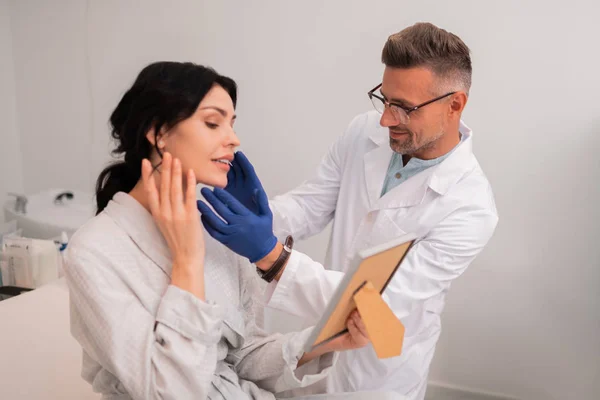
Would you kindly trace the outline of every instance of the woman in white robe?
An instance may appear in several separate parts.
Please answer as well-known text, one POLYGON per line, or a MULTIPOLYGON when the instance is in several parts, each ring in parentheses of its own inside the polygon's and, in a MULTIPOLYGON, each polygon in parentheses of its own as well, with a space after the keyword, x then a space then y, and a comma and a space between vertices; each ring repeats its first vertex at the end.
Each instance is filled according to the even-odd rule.
POLYGON ((324 378, 336 361, 335 352, 365 346, 368 342, 360 317, 355 313, 348 320, 349 333, 311 353, 301 350, 311 330, 283 335, 268 335, 256 324, 262 317, 262 295, 254 265, 230 251, 204 233, 196 206, 195 189, 197 183, 219 187, 226 186, 230 161, 239 142, 233 129, 237 92, 236 83, 211 69, 190 63, 158 62, 144 68, 111 115, 112 136, 117 143, 116 154, 123 154, 124 161, 109 166, 99 176, 97 186, 98 214, 78 231, 69 242, 65 274, 70 291, 71 332, 83 349, 82 377, 105 399, 214 399, 274 399, 276 393, 310 385, 324 378))

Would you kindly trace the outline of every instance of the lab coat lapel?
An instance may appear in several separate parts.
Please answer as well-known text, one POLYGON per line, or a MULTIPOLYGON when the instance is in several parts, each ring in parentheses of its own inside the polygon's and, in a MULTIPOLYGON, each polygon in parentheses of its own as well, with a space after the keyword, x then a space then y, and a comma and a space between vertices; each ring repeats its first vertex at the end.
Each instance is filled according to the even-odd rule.
POLYGON ((369 137, 376 147, 364 155, 364 163, 366 184, 369 200, 370 210, 377 210, 389 208, 409 207, 420 203, 424 197, 427 187, 428 176, 427 171, 409 179, 387 193, 382 197, 380 196, 393 152, 389 144, 389 136, 388 129, 378 126, 369 137))
POLYGON ((468 172, 476 168, 477 162, 472 150, 472 132, 461 120, 460 131, 463 136, 463 140, 447 159, 435 168, 429 181, 429 187, 440 195, 444 195, 454 185, 468 172))
POLYGON ((364 167, 365 183, 368 195, 370 208, 374 208, 379 200, 384 181, 393 152, 389 145, 387 130, 379 127, 371 133, 370 138, 376 146, 363 156, 364 167))
POLYGON ((387 130, 377 129, 371 134, 370 139, 379 146, 365 155, 365 174, 367 181, 367 190, 369 194, 370 206, 371 210, 391 209, 395 208, 410 207, 421 204, 429 188, 441 195, 445 194, 463 175, 475 167, 475 159, 472 150, 472 131, 461 121, 459 129, 464 139, 452 153, 438 165, 431 167, 408 179, 381 197, 380 194, 388 168, 392 153, 387 140, 387 130))
POLYGON ((437 166, 425 170, 416 175, 411 177, 385 194, 374 206, 374 210, 390 209, 394 208, 411 207, 420 204, 423 200, 426 194, 428 187, 428 183, 432 173, 432 169, 436 168, 437 166))

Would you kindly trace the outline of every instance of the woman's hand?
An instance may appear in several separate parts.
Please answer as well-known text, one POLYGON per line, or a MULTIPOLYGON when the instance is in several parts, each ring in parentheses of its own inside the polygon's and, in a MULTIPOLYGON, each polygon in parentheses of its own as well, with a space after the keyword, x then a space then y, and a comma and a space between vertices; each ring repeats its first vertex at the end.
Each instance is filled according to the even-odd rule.
POLYGON ((161 166, 160 184, 157 188, 152 166, 148 160, 142 160, 142 177, 145 191, 151 213, 167 243, 173 259, 172 284, 190 292, 204 300, 204 274, 203 267, 205 252, 203 232, 199 214, 196 205, 196 179, 193 170, 187 171, 186 176, 185 195, 183 187, 182 167, 178 159, 173 159, 169 153, 164 153, 161 166))
POLYGON ((358 310, 354 310, 350 315, 346 323, 348 331, 349 332, 318 347, 310 353, 305 353, 297 365, 300 366, 326 353, 337 351, 341 351, 352 350, 364 347, 370 343, 370 340, 364 324, 358 310))

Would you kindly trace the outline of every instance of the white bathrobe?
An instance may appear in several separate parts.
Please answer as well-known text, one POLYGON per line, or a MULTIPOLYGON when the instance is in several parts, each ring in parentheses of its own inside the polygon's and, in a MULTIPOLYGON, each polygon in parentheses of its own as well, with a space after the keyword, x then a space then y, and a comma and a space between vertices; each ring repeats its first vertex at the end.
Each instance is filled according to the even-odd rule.
POLYGON ((302 348, 311 330, 284 335, 267 335, 255 322, 262 320, 261 288, 254 267, 246 260, 236 255, 205 234, 206 249, 205 272, 206 302, 170 284, 172 260, 168 246, 149 212, 127 193, 117 193, 106 209, 81 228, 69 242, 65 274, 70 291, 72 333, 83 349, 82 375, 104 399, 214 399, 242 400, 247 399, 275 399, 273 393, 310 385, 322 379, 329 373, 337 355, 329 353, 297 369, 297 364, 303 353, 302 348))

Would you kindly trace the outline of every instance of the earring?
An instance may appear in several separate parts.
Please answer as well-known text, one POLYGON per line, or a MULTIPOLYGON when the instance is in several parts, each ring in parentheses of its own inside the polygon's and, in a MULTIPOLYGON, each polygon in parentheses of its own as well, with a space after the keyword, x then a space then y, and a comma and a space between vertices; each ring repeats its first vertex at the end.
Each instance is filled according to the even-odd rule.
POLYGON ((162 149, 163 148, 165 147, 165 144, 163 140, 159 140, 158 143, 158 147, 162 149))

